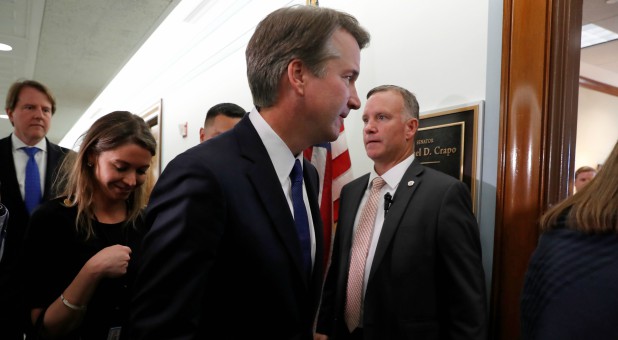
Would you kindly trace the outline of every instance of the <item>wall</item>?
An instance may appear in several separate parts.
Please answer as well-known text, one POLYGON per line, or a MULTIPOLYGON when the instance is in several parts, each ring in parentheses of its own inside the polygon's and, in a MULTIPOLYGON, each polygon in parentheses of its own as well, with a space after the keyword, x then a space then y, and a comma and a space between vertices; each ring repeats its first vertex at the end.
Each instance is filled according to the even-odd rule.
POLYGON ((585 165, 595 167, 599 164, 603 164, 618 139, 618 97, 581 87, 580 86, 579 91, 578 115, 577 140, 575 158, 575 169, 585 165))

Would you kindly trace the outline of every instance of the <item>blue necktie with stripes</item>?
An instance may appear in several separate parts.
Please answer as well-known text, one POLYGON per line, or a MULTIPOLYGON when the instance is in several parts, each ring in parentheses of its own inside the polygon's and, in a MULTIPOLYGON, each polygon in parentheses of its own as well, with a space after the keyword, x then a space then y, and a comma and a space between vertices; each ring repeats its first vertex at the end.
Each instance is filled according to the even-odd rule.
POLYGON ((303 262, 306 272, 310 275, 312 266, 311 261, 311 244, 308 217, 303 198, 303 171, 300 162, 297 158, 290 175, 292 186, 292 199, 294 214, 294 218, 303 254, 303 262))
POLYGON ((29 214, 31 214, 41 201, 42 196, 41 189, 40 175, 37 163, 35 159, 35 154, 41 150, 35 147, 21 148, 29 157, 26 165, 25 188, 25 196, 24 201, 29 214))

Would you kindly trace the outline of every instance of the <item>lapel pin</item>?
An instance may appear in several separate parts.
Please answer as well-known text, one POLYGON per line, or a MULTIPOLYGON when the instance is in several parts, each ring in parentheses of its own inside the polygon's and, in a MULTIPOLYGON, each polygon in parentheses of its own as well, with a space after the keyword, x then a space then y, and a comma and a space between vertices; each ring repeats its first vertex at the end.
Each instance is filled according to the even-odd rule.
POLYGON ((414 185, 413 184, 416 182, 412 181, 408 181, 407 185, 410 187, 414 185))

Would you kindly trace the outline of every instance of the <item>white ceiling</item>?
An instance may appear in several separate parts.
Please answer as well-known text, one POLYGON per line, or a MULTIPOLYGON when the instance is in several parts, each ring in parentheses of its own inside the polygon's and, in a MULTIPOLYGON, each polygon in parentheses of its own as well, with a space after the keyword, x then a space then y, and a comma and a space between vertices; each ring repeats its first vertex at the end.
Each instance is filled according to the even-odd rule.
MULTIPOLYGON (((582 71, 586 69, 584 64, 591 65, 606 72, 606 74, 596 76, 596 80, 618 86, 618 40, 593 46, 582 49, 581 53, 582 71), (604 79, 597 79, 602 76, 604 79)), ((584 0, 583 17, 583 25, 592 23, 614 32, 618 32, 618 3, 607 4, 605 0, 584 0)))
MULTIPOLYGON (((38 80, 48 86, 56 98, 57 108, 48 137, 57 144, 61 139, 136 51, 180 0, 0 0, 0 42, 12 45, 14 50, 7 52, 0 51, 0 102, 4 113, 6 93, 13 82, 21 78, 38 80)), ((0 119, 0 138, 6 136, 13 130, 9 119, 0 119)))
MULTIPOLYGON (((6 93, 11 83, 20 78, 35 79, 47 85, 56 96, 57 107, 48 136, 54 142, 59 142, 62 138, 124 65, 162 21, 181 0, 0 0, 0 42, 11 44, 14 49, 10 52, 0 52, 0 102, 4 108, 6 93)), ((618 40, 583 49, 581 56, 582 66, 587 65, 602 73, 600 81, 618 84, 618 40)), ((618 4, 606 4, 606 0, 584 0, 584 11, 583 24, 594 23, 618 33, 618 4)), ((0 137, 7 136, 13 129, 8 119, 0 119, 0 137)))

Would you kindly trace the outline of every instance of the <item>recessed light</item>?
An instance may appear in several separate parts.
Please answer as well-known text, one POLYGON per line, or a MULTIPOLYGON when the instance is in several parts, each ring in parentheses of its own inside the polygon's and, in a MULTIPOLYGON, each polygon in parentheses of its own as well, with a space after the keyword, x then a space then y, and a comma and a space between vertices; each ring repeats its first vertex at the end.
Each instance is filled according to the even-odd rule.
POLYGON ((594 24, 587 24, 582 26, 581 47, 582 48, 588 47, 599 44, 618 39, 618 34, 614 32, 594 24))
POLYGON ((0 114, 0 119, 9 119, 8 115, 4 114, 0 114))
POLYGON ((9 44, 0 43, 0 51, 10 51, 12 50, 12 46, 8 45, 9 44))

